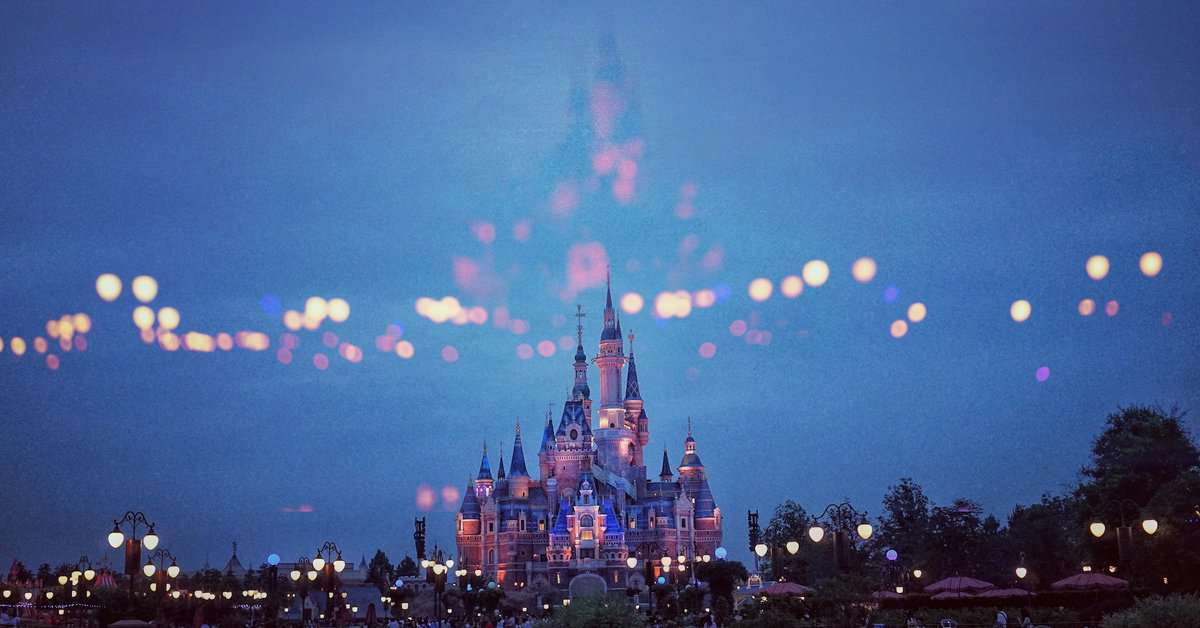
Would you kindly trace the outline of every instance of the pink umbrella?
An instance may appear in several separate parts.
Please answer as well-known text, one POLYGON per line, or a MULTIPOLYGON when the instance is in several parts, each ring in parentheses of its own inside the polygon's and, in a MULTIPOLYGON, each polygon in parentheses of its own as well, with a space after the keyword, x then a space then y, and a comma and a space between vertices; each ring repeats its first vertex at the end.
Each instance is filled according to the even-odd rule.
POLYGON ((1015 588, 1007 588, 1005 589, 992 589, 978 594, 976 597, 996 599, 1003 598, 1026 598, 1035 595, 1031 592, 1023 589, 1015 588))
POLYGON ((975 599, 978 597, 970 593, 954 591, 945 591, 934 595, 929 599, 938 601, 945 600, 975 599))
POLYGON ((875 599, 901 599, 904 597, 900 594, 893 591, 882 590, 884 591, 877 591, 872 593, 872 597, 875 599))
POLYGON ((977 592, 984 591, 995 588, 994 585, 988 582, 968 577, 955 576, 942 579, 925 587, 924 591, 930 593, 955 592, 977 592))
POLYGON ((1054 590, 1115 590, 1127 588, 1130 584, 1125 580, 1094 572, 1085 572, 1057 581, 1051 585, 1054 590))
POLYGON ((805 596, 814 593, 814 589, 805 586, 790 582, 776 582, 762 590, 763 594, 771 596, 805 596))

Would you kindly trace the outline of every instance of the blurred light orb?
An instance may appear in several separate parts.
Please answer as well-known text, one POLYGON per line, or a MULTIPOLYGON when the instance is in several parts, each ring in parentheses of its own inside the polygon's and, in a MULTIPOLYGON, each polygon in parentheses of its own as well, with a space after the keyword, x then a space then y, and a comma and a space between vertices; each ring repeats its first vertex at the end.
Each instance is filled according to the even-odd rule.
POLYGON ((828 279, 829 275, 829 267, 827 263, 821 260, 811 260, 805 264, 802 270, 802 275, 805 283, 810 286, 815 288, 824 285, 828 279))
POLYGON ((1085 298, 1080 301, 1077 308, 1079 314, 1085 317, 1090 316, 1095 312, 1096 304, 1094 300, 1089 298, 1085 298))
POLYGON ((10 348, 13 354, 17 356, 23 355, 26 351, 26 343, 24 339, 20 337, 13 337, 10 341, 10 348))
POLYGON ((405 340, 401 340, 396 343, 395 351, 398 356, 404 359, 409 359, 413 357, 415 350, 414 345, 409 341, 405 340))
POLYGON ((883 299, 885 303, 894 303, 899 297, 900 291, 896 286, 890 285, 883 291, 883 299))
POLYGON ((346 321, 350 314, 350 307, 347 301, 341 298, 334 298, 328 301, 328 316, 330 320, 336 323, 340 323, 346 321))
POLYGON ((84 313, 77 313, 72 318, 72 323, 76 332, 83 334, 89 333, 91 330, 92 322, 89 316, 84 313))
POLYGON ((284 312, 283 319, 283 323, 286 328, 291 331, 299 331, 304 324, 304 319, 301 313, 295 310, 288 310, 284 312))
POLYGON ((60 360, 59 356, 52 354, 46 356, 46 363, 47 367, 51 370, 57 370, 60 365, 60 360))
POLYGON ((98 276, 95 286, 97 293, 102 300, 107 302, 111 302, 117 299, 120 295, 122 291, 122 283, 120 279, 117 275, 110 273, 105 273, 98 276))
POLYGON ((620 300, 620 305, 623 311, 629 314, 637 314, 644 308, 644 299, 639 293, 633 292, 628 292, 623 295, 620 300))
POLYGON ((454 363, 460 358, 457 348, 451 345, 445 345, 441 351, 441 356, 444 361, 448 363, 454 363))
POLYGON ((692 305, 691 294, 685 290, 670 292, 660 292, 655 298, 655 315, 659 318, 665 319, 674 317, 681 318, 685 318, 691 313, 692 305))
POLYGON ((534 349, 529 343, 521 343, 516 348, 516 353, 519 359, 527 360, 533 357, 534 353, 534 349))
POLYGON ((793 275, 788 275, 781 280, 780 285, 780 292, 787 298, 795 298, 801 295, 803 291, 804 282, 799 276, 793 275))
POLYGON ((159 327, 168 330, 173 330, 178 327, 180 320, 180 314, 175 308, 168 306, 159 309, 157 316, 159 327))
POLYGON ((915 302, 910 305, 907 310, 907 317, 910 322, 915 323, 920 323, 926 318, 927 312, 926 306, 920 302, 915 302))
POLYGON ((703 342, 699 348, 699 355, 705 359, 710 359, 715 356, 717 349, 716 345, 711 342, 703 342))
POLYGON ((327 301, 321 297, 315 296, 307 298, 305 305, 305 317, 320 321, 324 319, 328 316, 328 310, 329 306, 327 301))
POLYGON ((329 358, 323 353, 316 353, 313 358, 313 363, 316 368, 320 370, 325 370, 329 367, 330 363, 329 358))
POLYGON ((897 319, 890 324, 890 335, 894 338, 902 338, 908 333, 908 323, 902 319, 897 319))
POLYGON ((727 550, 723 546, 716 548, 715 553, 716 557, 720 560, 724 560, 727 555, 727 550))
POLYGON ((142 305, 135 308, 132 316, 134 324, 140 329, 144 330, 149 329, 154 325, 155 318, 155 314, 153 310, 147 306, 142 305))
POLYGON ((875 277, 877 273, 877 265, 874 259, 867 257, 861 257, 853 262, 851 270, 853 278, 858 282, 864 284, 871 282, 875 277))
POLYGON ((898 552, 894 549, 888 549, 885 555, 888 561, 895 561, 899 558, 898 552))
POLYGON ((741 337, 747 332, 748 326, 744 320, 739 319, 732 322, 729 327, 730 334, 736 337, 741 337))
POLYGON ((154 278, 147 275, 141 275, 134 278, 131 285, 132 294, 142 303, 148 303, 152 301, 156 298, 158 291, 158 283, 154 278))
POLYGON ((1093 255, 1087 259, 1085 266, 1088 276, 1092 279, 1098 281, 1104 279, 1107 275, 1110 268, 1110 264, 1108 258, 1102 255, 1093 255))
POLYGON ((773 285, 769 279, 760 277, 751 281, 748 287, 748 293, 751 299, 757 302, 763 302, 770 298, 773 291, 773 285))
POLYGON ((1035 376, 1036 381, 1040 383, 1047 381, 1050 376, 1050 370, 1048 366, 1041 366, 1036 369, 1035 376))
POLYGON ((551 357, 556 351, 555 343, 549 340, 541 340, 537 346, 537 352, 543 357, 551 357))
POLYGON ((693 301, 696 306, 700 308, 708 308, 712 306, 716 303, 716 295, 714 291, 710 289, 701 289, 694 294, 693 301))
POLYGON ((48 344, 46 340, 42 337, 39 336, 34 338, 33 345, 35 351, 40 354, 44 354, 48 348, 48 344))
POLYGON ((282 347, 277 350, 276 356, 278 361, 282 364, 287 365, 291 363, 293 358, 293 354, 287 347, 282 347))
POLYGON ((1026 321, 1031 316, 1032 307, 1029 301, 1024 299, 1020 299, 1013 302, 1010 307, 1010 316, 1015 322, 1022 323, 1026 321))
POLYGON ((1161 272, 1163 263, 1162 257, 1159 253, 1151 251, 1143 254, 1139 260, 1139 267, 1142 273, 1148 277, 1155 277, 1161 272))
POLYGON ((232 336, 225 332, 220 332, 216 338, 216 345, 223 351, 231 351, 234 345, 232 336))
POLYGON ((59 321, 55 320, 49 320, 46 324, 45 330, 47 335, 52 338, 58 338, 59 334, 59 321))
POLYGON ((1120 305, 1117 300, 1111 300, 1106 303, 1105 312, 1107 316, 1112 317, 1116 316, 1119 311, 1120 305))

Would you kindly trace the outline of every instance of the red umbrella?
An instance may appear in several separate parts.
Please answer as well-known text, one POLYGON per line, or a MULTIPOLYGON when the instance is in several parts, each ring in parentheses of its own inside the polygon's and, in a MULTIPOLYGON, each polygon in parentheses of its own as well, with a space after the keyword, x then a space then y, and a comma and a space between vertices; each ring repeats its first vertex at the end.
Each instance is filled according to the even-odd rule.
POLYGON ((776 582, 762 590, 762 594, 773 596, 804 596, 814 593, 814 589, 805 586, 790 582, 776 582))
POLYGON ((1130 584, 1125 580, 1094 572, 1085 572, 1057 581, 1051 585, 1053 589, 1062 590, 1114 590, 1127 588, 1130 584))
POLYGON ((1005 589, 992 589, 978 594, 977 597, 982 598, 991 598, 995 599, 1002 598, 1026 598, 1035 595, 1031 592, 1023 589, 1015 588, 1007 588, 1005 589))
POLYGON ((929 599, 939 601, 946 600, 976 599, 978 597, 970 593, 954 591, 945 591, 934 595, 929 599))
POLYGON ((988 582, 968 577, 955 576, 942 579, 925 587, 924 591, 930 593, 955 592, 977 592, 984 591, 995 588, 994 585, 988 582))
POLYGON ((376 610, 375 606, 373 602, 368 604, 366 615, 365 622, 367 626, 373 626, 376 622, 376 610))
POLYGON ((875 599, 902 599, 902 595, 893 591, 881 590, 883 591, 877 591, 872 593, 872 597, 875 599))

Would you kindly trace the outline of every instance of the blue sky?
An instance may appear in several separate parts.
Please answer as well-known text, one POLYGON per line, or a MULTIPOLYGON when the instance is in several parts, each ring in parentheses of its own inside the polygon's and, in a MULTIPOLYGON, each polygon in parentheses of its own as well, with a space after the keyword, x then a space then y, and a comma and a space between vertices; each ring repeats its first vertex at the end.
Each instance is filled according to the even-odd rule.
MULTIPOLYGON (((874 514, 888 484, 912 475, 938 502, 968 496, 998 514, 1071 484, 1107 411, 1134 402, 1200 408, 1196 273, 1200 266, 1200 91, 1197 7, 1187 3, 976 3, 812 5, 446 3, 442 6, 292 3, 123 4, 9 3, 0 6, 0 264, 0 376, 3 561, 55 562, 103 554, 108 521, 129 509, 145 509, 186 568, 223 562, 234 539, 251 561, 276 551, 288 559, 332 538, 352 554, 409 553, 419 485, 460 487, 477 465, 481 441, 510 449, 513 418, 536 435, 548 402, 559 406, 571 387, 570 353, 521 360, 517 345, 569 336, 576 301, 588 311, 585 347, 594 354, 604 293, 598 285, 564 296, 572 247, 603 247, 618 294, 713 289, 729 296, 680 320, 629 313, 655 452, 666 446, 677 462, 690 414, 734 555, 745 556, 745 511, 793 498, 814 509, 845 496, 874 514), (622 202, 571 158, 571 88, 594 90, 604 59, 596 42, 612 34, 624 66, 625 140, 641 140, 634 193, 622 202), (130 320, 129 280, 140 273, 159 280, 157 300, 182 312, 181 331, 261 331, 272 336, 269 352, 167 352, 141 342, 130 320), (323 346, 320 332, 302 332, 291 365, 275 358, 285 329, 264 296, 301 311, 311 295, 346 298, 349 320, 321 327, 364 349, 363 363, 351 365, 323 346), (15 358, 10 338, 44 335, 46 320, 76 311, 92 317, 87 351, 65 353, 55 371, 34 350, 15 358), (453 296, 492 315, 485 325, 434 324, 413 310, 421 297, 453 296), (812 258, 829 262, 830 282, 793 300, 779 296, 778 283, 812 258), (374 349, 389 323, 416 347, 411 361, 374 349), (929 317, 897 340, 887 330, 914 300, 928 305, 929 317), (92 286, 102 271, 121 275, 127 291, 114 303, 101 302, 92 286), (727 330, 736 319, 773 334, 769 345, 749 344, 727 330), (860 255, 877 260, 878 277, 859 285, 848 270, 860 255), (1117 316, 1077 314, 1082 298, 1121 303, 1117 316), (498 306, 529 322, 523 335, 493 325, 498 306), (1102 282, 1087 278, 1084 261, 1105 254, 1113 268, 1102 282), (1165 269, 1152 279, 1138 272, 1139 255, 1161 252, 1165 269), (746 295, 754 277, 772 279, 777 291, 761 304, 746 295), (1007 309, 1019 297, 1034 303, 1030 321, 1014 324, 1007 309), (564 184, 575 184, 579 201, 556 210, 553 194, 564 184), (676 209, 687 186, 694 186, 694 215, 680 219, 676 209), (479 284, 455 278, 455 260, 481 270, 479 284), (330 355, 329 370, 313 368, 316 351, 330 355), (461 355, 452 365, 438 355, 449 344, 461 355), (711 360, 697 353, 704 341, 718 347, 711 360), (479 225, 494 228, 495 241, 480 241, 479 225)), ((439 500, 429 517, 432 540, 450 544, 452 517, 439 500)))

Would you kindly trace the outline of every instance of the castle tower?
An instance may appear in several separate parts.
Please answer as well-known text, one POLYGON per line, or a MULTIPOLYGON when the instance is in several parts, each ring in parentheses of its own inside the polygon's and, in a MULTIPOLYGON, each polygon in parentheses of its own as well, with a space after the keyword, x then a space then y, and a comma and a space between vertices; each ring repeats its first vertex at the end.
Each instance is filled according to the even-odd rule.
POLYGON ((640 394, 640 390, 633 349, 634 335, 631 331, 628 337, 630 344, 630 350, 624 400, 623 404, 625 409, 625 426, 636 432, 636 446, 632 448, 632 466, 639 467, 644 466, 644 450, 649 442, 648 418, 644 413, 644 404, 640 394))
POLYGON ((488 459, 486 443, 484 443, 479 471, 475 483, 475 490, 477 499, 483 499, 487 497, 492 493, 494 484, 488 459))
POLYGON ((508 475, 509 479, 509 492, 512 497, 525 500, 528 496, 530 481, 526 466, 522 443, 520 421, 516 420, 514 442, 508 475))
POLYGON ((607 285, 606 303, 603 316, 603 328, 600 340, 599 352, 594 361, 600 371, 600 381, 601 389, 600 398, 601 422, 600 427, 608 427, 614 419, 621 419, 624 411, 621 396, 621 370, 625 364, 620 328, 612 302, 611 289, 611 279, 607 285))

